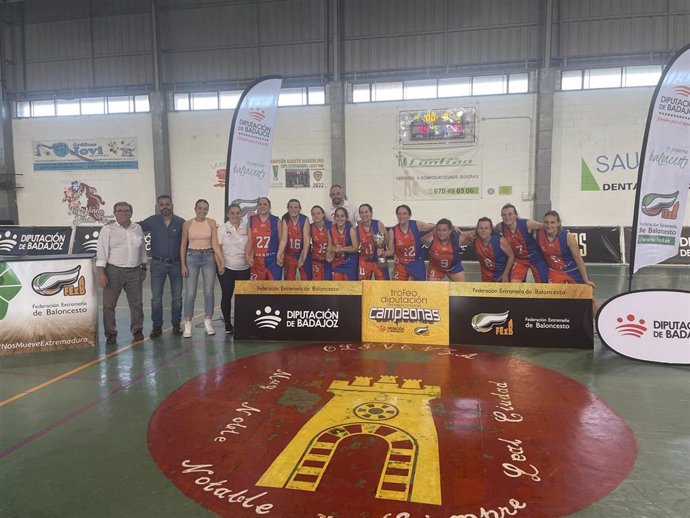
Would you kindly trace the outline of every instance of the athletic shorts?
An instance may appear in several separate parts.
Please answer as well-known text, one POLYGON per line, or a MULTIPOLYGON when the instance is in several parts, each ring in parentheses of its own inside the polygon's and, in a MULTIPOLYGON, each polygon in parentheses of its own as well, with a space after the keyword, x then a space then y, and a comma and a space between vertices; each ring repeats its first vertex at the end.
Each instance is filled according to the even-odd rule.
POLYGON ((541 261, 533 263, 525 259, 520 259, 516 258, 510 274, 510 278, 511 282, 525 282, 528 270, 531 271, 534 277, 534 282, 541 283, 548 282, 548 268, 545 262, 541 261))
POLYGON ((359 280, 370 280, 373 274, 375 280, 390 280, 387 261, 386 263, 379 263, 374 261, 360 260, 358 267, 358 276, 359 280))
POLYGON ((310 278, 313 280, 332 280, 331 264, 328 262, 312 259, 311 264, 312 277, 310 278))
POLYGON ((337 281, 350 281, 357 280, 357 269, 355 263, 350 267, 345 268, 339 267, 333 267, 331 276, 332 280, 337 281))
POLYGON ((567 284, 584 284, 584 281, 579 271, 580 270, 563 271, 557 270, 553 270, 549 269, 548 274, 548 283, 567 284))
POLYGON ((501 282, 501 277, 503 272, 494 272, 484 269, 486 268, 481 268, 481 278, 482 282, 501 282))
POLYGON ((430 261, 429 263, 428 278, 430 280, 441 280, 447 275, 449 276, 455 273, 463 272, 464 268, 461 261, 452 266, 451 268, 447 269, 442 268, 441 266, 430 261))
POLYGON ((275 256, 254 257, 254 264, 250 270, 250 280, 282 280, 282 268, 277 265, 275 256))
POLYGON ((424 262, 420 260, 405 264, 397 263, 394 265, 393 280, 407 280, 422 281, 426 280, 426 274, 424 262))
MULTIPOLYGON (((296 275, 298 268, 299 257, 285 254, 284 259, 284 263, 283 267, 284 273, 284 280, 296 280, 296 275)), ((305 264, 301 267, 299 267, 300 276, 300 280, 312 280, 311 271, 311 267, 308 266, 308 261, 305 261, 305 264)))

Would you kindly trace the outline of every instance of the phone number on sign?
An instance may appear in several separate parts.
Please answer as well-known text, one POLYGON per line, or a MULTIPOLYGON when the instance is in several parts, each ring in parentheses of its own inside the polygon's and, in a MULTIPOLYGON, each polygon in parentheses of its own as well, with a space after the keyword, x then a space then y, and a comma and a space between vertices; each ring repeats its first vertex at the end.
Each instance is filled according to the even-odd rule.
POLYGON ((480 194, 479 187, 460 187, 456 188, 430 188, 426 190, 429 195, 458 194, 480 194))

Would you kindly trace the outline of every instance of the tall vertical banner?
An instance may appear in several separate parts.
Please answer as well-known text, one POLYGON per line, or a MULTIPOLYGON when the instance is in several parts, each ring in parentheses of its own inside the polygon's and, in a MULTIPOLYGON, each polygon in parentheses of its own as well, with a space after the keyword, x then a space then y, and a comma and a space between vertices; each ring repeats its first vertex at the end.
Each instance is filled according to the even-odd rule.
POLYGON ((275 122, 282 79, 280 76, 267 76, 254 81, 243 93, 234 114, 231 126, 226 164, 227 177, 226 186, 226 213, 228 204, 239 203, 244 214, 255 209, 257 199, 268 194, 271 165, 273 138, 275 130, 275 122))
POLYGON ((638 174, 638 187, 635 203, 630 271, 630 283, 635 272, 645 266, 655 264, 676 255, 678 251, 690 184, 690 69, 690 44, 676 54, 667 66, 655 90, 651 103, 642 148, 642 153, 638 174))

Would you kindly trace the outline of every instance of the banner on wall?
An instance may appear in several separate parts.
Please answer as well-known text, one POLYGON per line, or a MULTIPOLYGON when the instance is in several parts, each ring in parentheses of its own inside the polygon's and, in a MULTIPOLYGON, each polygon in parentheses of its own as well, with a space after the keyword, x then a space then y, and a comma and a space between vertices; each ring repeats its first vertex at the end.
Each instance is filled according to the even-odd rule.
POLYGON ((690 183, 690 125, 688 121, 690 113, 690 44, 676 54, 664 71, 652 98, 642 148, 634 212, 630 275, 630 284, 634 273, 644 266, 656 264, 676 255, 678 251, 690 183))
POLYGON ((325 160, 322 158, 290 158, 288 159, 275 159, 271 161, 271 167, 270 188, 325 188, 325 160))
POLYGON ((0 226, 0 255, 15 256, 60 255, 69 253, 72 231, 72 227, 32 227, 10 226, 0 226))
POLYGON ((269 180, 272 173, 271 162, 273 141, 275 130, 275 122, 282 79, 280 76, 269 76, 258 79, 243 92, 232 119, 226 164, 226 211, 229 204, 238 202, 245 213, 255 209, 257 199, 268 194, 269 180))
POLYGON ((394 180, 394 196, 396 200, 429 200, 452 199, 482 199, 482 168, 481 147, 475 146, 458 148, 412 149, 399 149, 396 154, 397 168, 394 180))
POLYGON ((0 263, 0 324, 2 328, 0 339, 0 356, 24 353, 95 347, 97 331, 97 299, 94 269, 94 259, 90 257, 66 257, 59 259, 13 260, 0 263))
POLYGON ((63 139, 58 141, 33 141, 33 170, 38 172, 55 171, 88 170, 138 169, 137 146, 137 139, 133 137, 120 138, 63 139))

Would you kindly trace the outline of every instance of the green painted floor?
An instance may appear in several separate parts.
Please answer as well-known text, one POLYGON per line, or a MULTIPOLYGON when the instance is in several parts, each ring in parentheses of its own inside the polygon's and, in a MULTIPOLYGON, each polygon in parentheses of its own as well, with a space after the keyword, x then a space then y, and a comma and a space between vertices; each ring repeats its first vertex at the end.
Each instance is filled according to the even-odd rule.
MULTIPOLYGON (((125 343, 128 323, 124 306, 118 310, 121 342, 119 348, 57 352, 0 358, 0 517, 199 517, 212 515, 173 486, 151 459, 147 445, 147 431, 151 413, 173 391, 193 377, 233 360, 299 344, 279 342, 258 343, 234 341, 223 334, 222 321, 215 321, 216 336, 206 338, 201 327, 196 327, 192 340, 173 336, 168 326, 162 338, 128 347, 125 343)), ((624 418, 636 436, 639 451, 635 467, 629 477, 608 496, 572 516, 585 518, 672 517, 690 516, 690 367, 657 365, 626 359, 602 346, 595 337, 595 351, 492 347, 486 350, 527 360, 561 373, 587 386, 624 418)), ((669 288, 690 290, 690 269, 682 267, 650 267, 638 273, 633 288, 669 288)), ((627 289, 626 267, 590 265, 588 270, 597 287, 596 298, 601 301, 627 289)), ((476 264, 469 264, 467 270, 476 276, 476 264)))

